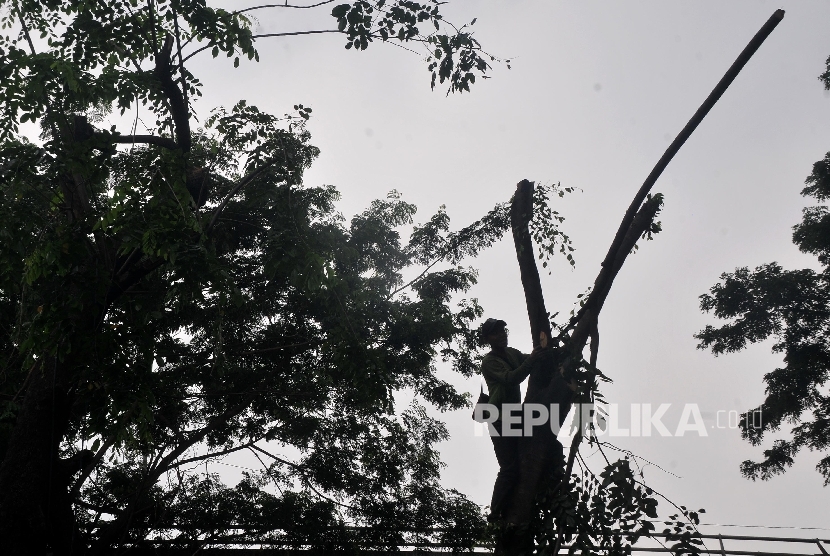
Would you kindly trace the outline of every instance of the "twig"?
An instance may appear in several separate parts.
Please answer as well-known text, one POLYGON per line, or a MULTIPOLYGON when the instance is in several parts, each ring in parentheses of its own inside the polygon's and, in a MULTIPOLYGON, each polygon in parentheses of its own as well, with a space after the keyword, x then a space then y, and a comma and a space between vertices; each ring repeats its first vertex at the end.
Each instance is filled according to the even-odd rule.
MULTIPOLYGON (((273 33, 256 35, 252 35, 251 39, 274 37, 289 36, 310 35, 317 34, 340 33, 344 33, 338 30, 334 29, 332 30, 318 30, 302 31, 278 33, 273 33)), ((209 44, 195 50, 183 59, 182 63, 186 62, 192 57, 208 49, 212 48, 217 45, 209 44)))
POLYGON ((632 457, 643 461, 650 465, 654 466, 664 472, 673 476, 677 478, 682 478, 682 477, 665 469, 657 464, 654 463, 649 460, 638 455, 631 451, 626 449, 620 448, 608 442, 602 441, 604 442, 597 441, 598 445, 602 445, 632 457))
POLYGON ((214 452, 181 460, 175 461, 175 469, 177 469, 181 466, 196 461, 200 461, 229 454, 244 449, 249 448, 255 441, 252 442, 217 452, 214 452))
POLYGON ((348 504, 344 504, 325 495, 318 491, 310 481, 305 474, 305 472, 301 465, 278 457, 255 445, 250 447, 268 456, 277 461, 285 464, 296 469, 300 474, 304 483, 320 497, 340 506, 351 509, 354 508, 348 504))

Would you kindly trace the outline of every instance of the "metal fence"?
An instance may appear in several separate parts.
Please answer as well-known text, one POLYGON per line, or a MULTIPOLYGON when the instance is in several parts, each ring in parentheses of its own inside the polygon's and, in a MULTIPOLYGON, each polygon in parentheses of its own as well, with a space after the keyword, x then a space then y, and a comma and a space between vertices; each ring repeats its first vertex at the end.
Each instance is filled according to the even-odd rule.
MULTIPOLYGON (((701 534, 699 538, 705 543, 699 550, 703 554, 726 556, 829 556, 827 546, 830 546, 830 539, 717 534, 701 534)), ((338 553, 336 547, 313 547, 309 545, 302 545, 296 541, 283 543, 273 539, 268 544, 249 541, 223 542, 220 546, 207 542, 191 549, 172 548, 172 541, 154 540, 133 547, 127 553, 136 555, 151 554, 159 556, 231 556, 236 555, 281 556, 338 553)), ((415 542, 408 544, 403 543, 386 550, 370 549, 361 550, 360 554, 377 556, 415 554, 492 554, 492 548, 485 545, 478 545, 471 551, 440 542, 415 542)), ((642 538, 647 543, 631 546, 632 554, 645 553, 673 553, 671 546, 666 546, 661 542, 666 539, 666 534, 655 533, 649 538, 642 538), (646 546, 650 542, 658 546, 646 546)), ((561 547, 560 554, 567 555, 571 546, 566 544, 561 547)))

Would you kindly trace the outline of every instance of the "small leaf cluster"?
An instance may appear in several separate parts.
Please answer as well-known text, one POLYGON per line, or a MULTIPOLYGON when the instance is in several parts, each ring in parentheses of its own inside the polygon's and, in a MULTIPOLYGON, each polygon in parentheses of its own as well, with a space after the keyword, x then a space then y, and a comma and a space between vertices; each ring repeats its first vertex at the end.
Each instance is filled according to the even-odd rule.
MULTIPOLYGON (((657 538, 653 520, 659 516, 657 494, 638 479, 628 457, 609 463, 598 476, 583 464, 581 472, 572 474, 566 483, 559 477, 552 477, 544 494, 536 499, 539 512, 532 527, 536 532, 537 554, 553 554, 558 542, 567 543, 569 553, 628 555, 632 553, 632 547, 642 538, 657 538)), ((699 534, 692 525, 687 530, 676 529, 669 541, 675 541, 673 548, 688 554, 698 554, 699 534)), ((697 524, 697 513, 691 512, 687 517, 692 524, 697 524)), ((683 526, 679 521, 672 525, 683 526)))
MULTIPOLYGON (((664 202, 664 197, 662 193, 656 193, 654 194, 648 194, 642 206, 641 210, 646 210, 653 213, 649 226, 641 234, 640 238, 649 241, 653 240, 653 236, 662 231, 662 223, 653 219, 661 212, 664 202)), ((635 243, 631 253, 635 253, 638 250, 639 244, 635 243)))
POLYGON ((534 188, 533 197, 534 212, 530 224, 531 237, 535 240, 539 252, 537 257, 542 261, 542 267, 547 268, 550 261, 556 251, 565 256, 571 267, 575 267, 576 262, 573 256, 574 248, 568 235, 560 230, 559 226, 565 219, 560 213, 551 207, 550 201, 554 194, 560 198, 574 191, 573 187, 563 187, 558 183, 554 185, 538 185, 534 188))
POLYGON ((433 0, 423 3, 407 0, 398 0, 390 2, 383 0, 359 0, 352 3, 339 4, 333 8, 331 14, 337 20, 338 30, 347 35, 346 49, 365 50, 373 40, 378 39, 385 42, 393 39, 405 44, 414 43, 423 45, 427 52, 426 60, 431 77, 431 88, 435 88, 436 83, 448 83, 448 92, 469 92, 477 77, 488 78, 487 72, 491 69, 490 62, 498 61, 495 57, 484 52, 481 45, 470 30, 476 19, 458 28, 446 22, 439 12, 440 0, 433 0), (429 26, 430 30, 425 32, 421 25, 429 26), (442 32, 443 26, 450 28, 449 32, 442 32))
POLYGON ((697 511, 690 511, 684 506, 679 506, 680 514, 669 515, 669 521, 663 522, 667 527, 663 532, 665 536, 666 544, 673 543, 668 547, 673 554, 694 556, 701 553, 702 547, 705 548, 699 531, 696 526, 700 524, 699 514, 705 513, 705 509, 700 509, 697 511))

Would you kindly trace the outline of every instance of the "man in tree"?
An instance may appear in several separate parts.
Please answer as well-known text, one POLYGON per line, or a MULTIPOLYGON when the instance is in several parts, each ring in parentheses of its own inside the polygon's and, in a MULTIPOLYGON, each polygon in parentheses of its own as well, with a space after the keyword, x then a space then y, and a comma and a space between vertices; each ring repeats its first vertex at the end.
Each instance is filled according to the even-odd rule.
POLYGON ((519 467, 520 432, 514 430, 513 434, 504 434, 502 419, 506 409, 504 404, 521 404, 521 396, 519 385, 527 378, 535 364, 540 358, 543 348, 537 346, 529 356, 514 348, 508 347, 508 331, 505 321, 489 318, 479 327, 482 340, 491 346, 491 351, 484 357, 480 371, 486 382, 490 397, 488 402, 498 409, 498 417, 493 424, 498 436, 490 435, 499 465, 499 471, 495 482, 490 506, 491 510, 489 521, 496 521, 501 518, 511 491, 518 477, 519 467))
MULTIPOLYGON (((397 546, 435 527, 451 532, 453 546, 470 546, 483 522, 477 505, 438 483, 441 464, 434 446, 448 434, 420 405, 396 412, 394 392, 406 387, 440 410, 464 408, 467 399, 438 377, 434 360, 438 352, 467 377, 474 373, 475 332, 470 328, 482 312, 475 302, 452 304, 452 296, 474 284, 476 274, 458 264, 499 238, 507 227, 502 212, 460 234, 449 233, 449 219, 442 211, 402 243, 398 227, 412 224, 415 207, 391 195, 347 222, 333 209, 339 194, 331 187, 305 187, 302 175, 318 154, 304 125, 312 110, 299 104, 285 117, 273 116, 242 99, 229 109, 208 106, 197 120, 202 85, 188 61, 198 54, 258 60, 250 11, 298 7, 261 5, 230 12, 200 0, 0 1, 0 328, 0 554, 107 554, 164 538, 192 553, 212 544, 250 540, 277 545, 397 546), (228 455, 246 452, 261 464, 233 486, 206 467, 228 455), (136 110, 132 130, 109 114, 136 110), (413 264, 427 269, 405 284, 402 271, 413 264), (43 132, 37 142, 20 131, 29 121, 43 132), (374 537, 356 539, 349 524, 366 526, 374 537), (444 260, 449 269, 428 270, 444 260)), ((479 45, 463 27, 443 33, 439 3, 379 2, 342 3, 330 11, 338 29, 355 51, 388 39, 429 45, 432 80, 464 92, 489 68, 479 45)))

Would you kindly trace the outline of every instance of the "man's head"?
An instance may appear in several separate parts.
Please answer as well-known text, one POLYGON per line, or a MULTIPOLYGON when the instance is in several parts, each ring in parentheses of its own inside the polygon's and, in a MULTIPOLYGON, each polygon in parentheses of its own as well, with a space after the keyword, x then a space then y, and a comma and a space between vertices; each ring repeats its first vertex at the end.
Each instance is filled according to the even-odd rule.
POLYGON ((488 344, 495 349, 508 347, 508 332, 506 328, 506 322, 502 320, 490 318, 483 323, 480 328, 480 337, 482 342, 488 344))

